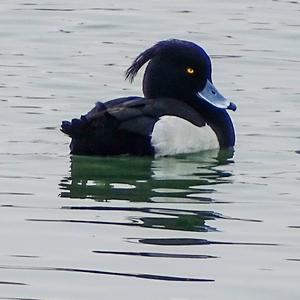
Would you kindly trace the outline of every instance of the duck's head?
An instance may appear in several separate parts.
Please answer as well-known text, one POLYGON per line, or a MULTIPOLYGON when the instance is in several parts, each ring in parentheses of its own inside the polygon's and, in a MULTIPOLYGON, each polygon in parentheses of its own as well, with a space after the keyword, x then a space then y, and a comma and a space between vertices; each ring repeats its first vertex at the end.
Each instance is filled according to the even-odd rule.
POLYGON ((141 67, 147 62, 149 62, 146 68, 143 80, 143 91, 146 98, 170 97, 180 99, 184 101, 195 102, 200 102, 207 101, 212 105, 219 108, 235 110, 236 106, 231 102, 220 94, 213 84, 212 79, 212 68, 211 61, 204 49, 192 42, 174 39, 159 42, 150 48, 139 54, 130 67, 126 70, 126 78, 132 81, 141 67))

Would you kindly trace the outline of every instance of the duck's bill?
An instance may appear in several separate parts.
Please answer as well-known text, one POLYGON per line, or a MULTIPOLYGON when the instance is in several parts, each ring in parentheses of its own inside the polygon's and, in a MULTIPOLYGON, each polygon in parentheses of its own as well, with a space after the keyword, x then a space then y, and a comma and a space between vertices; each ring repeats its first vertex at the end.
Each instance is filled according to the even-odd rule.
POLYGON ((203 89, 199 92, 198 91, 197 96, 203 99, 208 102, 214 106, 219 108, 232 110, 235 111, 236 109, 236 105, 224 97, 208 79, 203 89))

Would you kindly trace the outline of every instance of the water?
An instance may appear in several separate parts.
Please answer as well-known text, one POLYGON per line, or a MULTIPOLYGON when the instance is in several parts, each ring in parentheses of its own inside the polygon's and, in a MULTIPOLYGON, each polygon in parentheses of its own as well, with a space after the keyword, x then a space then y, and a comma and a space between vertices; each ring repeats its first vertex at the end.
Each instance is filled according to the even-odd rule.
POLYGON ((299 81, 300 59, 299 16, 300 6, 298 1, 176 1, 62 1, 4 1, 0 5, 0 99, 1 103, 0 196, 0 299, 149 299, 192 300, 204 297, 208 299, 299 299, 300 252, 299 221, 300 140, 299 125, 300 94, 299 81), (104 158, 70 157, 68 153, 68 138, 59 132, 59 122, 87 112, 96 100, 112 99, 119 96, 140 94, 141 76, 131 85, 123 80, 124 71, 139 52, 159 40, 172 37, 191 40, 204 46, 212 56, 214 67, 214 81, 219 90, 238 104, 238 112, 232 113, 237 133, 237 145, 233 158, 227 152, 218 157, 214 152, 155 160, 148 158, 104 158))

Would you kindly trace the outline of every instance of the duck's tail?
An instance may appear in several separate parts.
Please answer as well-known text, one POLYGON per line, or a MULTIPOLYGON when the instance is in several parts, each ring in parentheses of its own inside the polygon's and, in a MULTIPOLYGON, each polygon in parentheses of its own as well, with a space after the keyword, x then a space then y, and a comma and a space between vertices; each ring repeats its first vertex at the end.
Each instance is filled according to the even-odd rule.
POLYGON ((70 153, 72 154, 87 155, 94 154, 90 136, 93 131, 90 127, 88 121, 85 116, 81 116, 81 118, 79 119, 73 119, 70 121, 63 121, 61 125, 61 131, 66 134, 72 139, 70 145, 70 153))
POLYGON ((88 112, 87 114, 83 115, 78 119, 78 118, 73 119, 70 121, 62 121, 61 127, 61 131, 66 134, 72 138, 80 137, 86 134, 90 130, 87 128, 91 126, 91 121, 94 119, 99 117, 99 113, 100 113, 104 112, 106 108, 105 104, 99 101, 98 101, 93 109, 88 112))
POLYGON ((80 119, 73 119, 70 121, 62 121, 61 127, 61 131, 66 134, 70 137, 72 138, 81 136, 83 132, 84 132, 88 125, 88 121, 86 117, 82 115, 80 119))

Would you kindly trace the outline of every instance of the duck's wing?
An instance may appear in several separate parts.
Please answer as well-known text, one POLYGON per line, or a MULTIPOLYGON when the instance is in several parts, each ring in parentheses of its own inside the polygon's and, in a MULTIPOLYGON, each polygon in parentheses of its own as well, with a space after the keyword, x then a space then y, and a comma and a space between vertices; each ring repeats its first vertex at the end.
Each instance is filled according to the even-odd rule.
POLYGON ((127 153, 141 155, 154 153, 151 145, 151 136, 155 123, 163 116, 170 115, 185 119, 195 125, 200 127, 205 125, 205 122, 199 114, 193 108, 181 101, 175 99, 169 98, 150 99, 129 97, 116 99, 105 103, 98 102, 93 109, 79 119, 73 119, 71 122, 63 121, 61 130, 72 138, 71 146, 71 152, 78 154, 98 154, 102 155, 127 153))
POLYGON ((142 98, 138 101, 129 101, 125 103, 122 106, 113 108, 108 110, 108 113, 119 121, 121 130, 125 130, 142 135, 150 135, 155 124, 162 116, 174 116, 186 120, 199 127, 205 126, 206 123, 201 114, 184 102, 173 98, 163 98, 145 99, 142 98))
POLYGON ((79 118, 75 118, 70 121, 63 121, 61 125, 61 131, 66 134, 72 137, 80 135, 80 133, 84 133, 84 129, 87 127, 92 126, 100 122, 105 120, 104 116, 107 116, 107 110, 116 107, 121 106, 127 102, 131 101, 134 99, 138 100, 143 98, 137 97, 126 97, 122 98, 118 98, 104 102, 98 101, 92 109, 87 113, 79 118))

